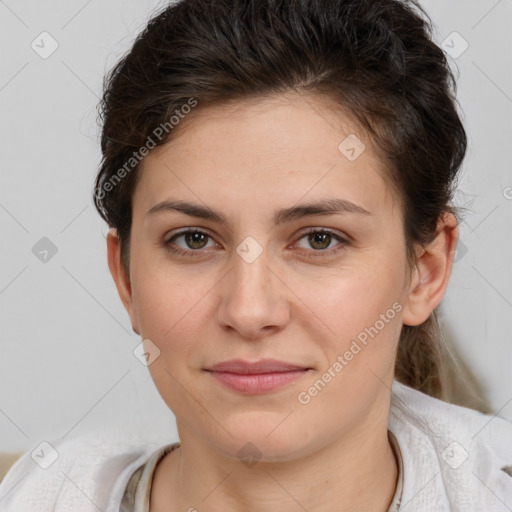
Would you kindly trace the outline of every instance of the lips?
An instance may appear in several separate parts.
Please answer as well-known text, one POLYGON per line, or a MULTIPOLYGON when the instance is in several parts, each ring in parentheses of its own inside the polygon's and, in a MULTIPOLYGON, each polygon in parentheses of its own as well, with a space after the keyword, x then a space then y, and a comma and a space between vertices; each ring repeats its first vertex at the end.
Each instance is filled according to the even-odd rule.
POLYGON ((221 383, 224 387, 230 390, 245 394, 263 394, 292 383, 304 376, 311 368, 293 364, 273 359, 265 359, 254 362, 249 362, 237 359, 226 361, 214 365, 207 369, 217 382, 221 383))
POLYGON ((293 364, 292 364, 274 359, 265 359, 254 362, 249 362, 238 359, 221 362, 214 365, 206 370, 209 371, 225 372, 244 375, 249 375, 271 373, 289 372, 291 371, 306 370, 310 368, 293 364))

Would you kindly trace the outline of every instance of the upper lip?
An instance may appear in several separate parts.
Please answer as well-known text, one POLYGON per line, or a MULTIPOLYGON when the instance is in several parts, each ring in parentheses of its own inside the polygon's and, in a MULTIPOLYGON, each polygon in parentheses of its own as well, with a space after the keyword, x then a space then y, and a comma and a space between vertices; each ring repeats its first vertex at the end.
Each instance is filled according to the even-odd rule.
POLYGON ((234 359, 218 363, 206 369, 208 371, 226 372, 238 374, 256 374, 269 373, 284 372, 296 370, 310 369, 301 365, 297 365, 274 359, 263 359, 253 362, 246 361, 239 359, 234 359))

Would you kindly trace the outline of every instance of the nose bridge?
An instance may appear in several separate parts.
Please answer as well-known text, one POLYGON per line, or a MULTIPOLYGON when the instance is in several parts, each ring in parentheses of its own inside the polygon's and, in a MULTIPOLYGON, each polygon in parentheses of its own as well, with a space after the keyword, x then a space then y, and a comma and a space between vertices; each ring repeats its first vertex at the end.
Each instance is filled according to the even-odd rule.
POLYGON ((258 337, 262 330, 272 326, 282 325, 286 320, 286 306, 280 302, 279 294, 283 292, 278 285, 271 269, 272 262, 269 261, 268 252, 253 237, 248 237, 237 246, 236 251, 233 255, 232 271, 223 289, 223 295, 219 309, 219 322, 236 330, 245 337, 253 338, 258 337))
POLYGON ((236 255, 233 255, 233 266, 232 287, 230 291, 230 295, 236 298, 238 304, 249 300, 254 308, 262 308, 262 306, 272 300, 271 294, 271 272, 269 266, 268 250, 267 252, 261 244, 251 237, 247 237, 236 249, 236 255))

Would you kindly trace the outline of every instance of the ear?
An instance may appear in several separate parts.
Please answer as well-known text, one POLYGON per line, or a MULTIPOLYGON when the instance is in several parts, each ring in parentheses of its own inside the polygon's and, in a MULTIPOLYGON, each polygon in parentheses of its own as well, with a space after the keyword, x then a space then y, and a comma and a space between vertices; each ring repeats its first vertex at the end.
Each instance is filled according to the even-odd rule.
POLYGON ((446 291, 452 271, 453 261, 458 240, 458 222, 452 213, 445 213, 439 219, 434 240, 426 247, 422 248, 419 252, 414 270, 412 274, 402 320, 404 325, 415 326, 424 322, 439 304, 446 291))
POLYGON ((129 315, 131 320, 133 331, 140 335, 140 330, 137 317, 134 310, 133 305, 132 289, 129 276, 126 272, 121 259, 121 243, 116 229, 110 229, 106 238, 107 243, 108 265, 119 295, 123 304, 129 315))

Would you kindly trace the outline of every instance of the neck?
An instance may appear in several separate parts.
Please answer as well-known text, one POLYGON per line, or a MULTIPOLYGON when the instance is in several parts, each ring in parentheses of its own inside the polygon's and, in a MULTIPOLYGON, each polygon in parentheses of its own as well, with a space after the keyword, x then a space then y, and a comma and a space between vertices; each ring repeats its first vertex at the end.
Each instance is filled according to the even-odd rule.
POLYGON ((191 432, 179 425, 180 447, 172 452, 156 469, 151 499, 151 512, 182 510, 188 511, 207 510, 266 512, 270 510, 279 510, 283 512, 295 512, 300 509, 318 512, 387 512, 396 489, 398 474, 397 462, 388 438, 387 425, 369 422, 306 456, 293 460, 274 462, 260 461, 251 466, 224 456, 209 445, 196 438, 191 432))

